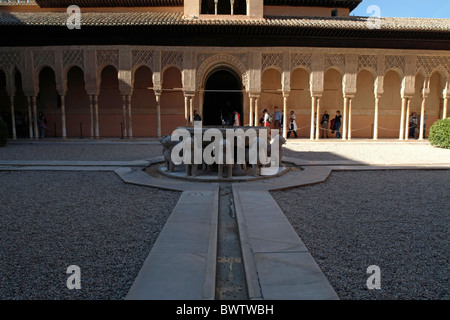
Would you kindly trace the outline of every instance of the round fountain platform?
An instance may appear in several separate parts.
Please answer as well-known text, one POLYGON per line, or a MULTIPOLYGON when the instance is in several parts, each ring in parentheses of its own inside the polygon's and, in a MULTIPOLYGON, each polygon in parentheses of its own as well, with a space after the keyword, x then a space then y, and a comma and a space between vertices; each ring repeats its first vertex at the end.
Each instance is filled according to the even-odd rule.
POLYGON ((253 176, 251 167, 247 168, 247 170, 239 172, 234 171, 232 177, 228 178, 226 175, 226 169, 223 177, 219 177, 217 170, 207 171, 198 170, 198 174, 194 176, 192 175, 187 175, 183 165, 175 166, 175 170, 172 172, 167 171, 166 165, 162 162, 160 163, 156 163, 144 169, 144 172, 158 178, 166 177, 176 179, 200 182, 242 182, 269 179, 279 177, 291 171, 303 170, 297 167, 283 165, 277 168, 262 168, 261 175, 253 176), (269 169, 271 170, 264 170, 269 169))

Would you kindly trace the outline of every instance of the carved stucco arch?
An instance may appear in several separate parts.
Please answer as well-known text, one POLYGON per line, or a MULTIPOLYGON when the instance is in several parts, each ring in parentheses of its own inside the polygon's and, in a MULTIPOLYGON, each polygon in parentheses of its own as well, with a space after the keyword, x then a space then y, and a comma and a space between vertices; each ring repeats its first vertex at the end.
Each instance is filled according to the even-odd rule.
POLYGON ((67 91, 68 75, 69 71, 73 68, 78 68, 82 70, 84 80, 86 83, 86 76, 84 67, 77 63, 71 63, 64 66, 63 71, 63 76, 62 80, 63 92, 66 93, 67 91))
POLYGON ((243 87, 248 90, 248 75, 247 70, 240 60, 235 57, 231 55, 225 54, 218 54, 208 58, 202 63, 198 69, 196 79, 196 87, 199 91, 205 82, 206 78, 210 71, 216 67, 221 66, 227 66, 234 70, 237 74, 241 76, 241 79, 243 87))

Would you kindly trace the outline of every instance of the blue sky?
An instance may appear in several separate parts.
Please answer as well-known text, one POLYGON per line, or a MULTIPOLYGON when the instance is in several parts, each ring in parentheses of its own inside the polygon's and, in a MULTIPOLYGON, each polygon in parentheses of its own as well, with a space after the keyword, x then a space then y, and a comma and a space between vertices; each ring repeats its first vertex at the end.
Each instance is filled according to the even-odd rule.
POLYGON ((363 0, 362 3, 350 14, 357 16, 371 16, 372 12, 367 13, 367 8, 371 5, 377 5, 380 9, 380 13, 381 17, 405 17, 428 18, 450 18, 450 0, 363 0))

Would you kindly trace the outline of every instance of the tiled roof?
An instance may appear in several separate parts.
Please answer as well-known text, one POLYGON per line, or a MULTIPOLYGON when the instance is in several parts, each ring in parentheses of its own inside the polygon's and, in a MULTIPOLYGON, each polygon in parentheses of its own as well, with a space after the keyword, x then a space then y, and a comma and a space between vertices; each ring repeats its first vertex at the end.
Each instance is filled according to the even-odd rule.
MULTIPOLYGON (((81 14, 81 26, 150 26, 155 25, 164 26, 233 26, 306 28, 354 30, 370 30, 370 24, 367 17, 328 18, 324 17, 266 17, 262 19, 235 19, 231 20, 213 19, 184 19, 181 12, 89 12, 81 14)), ((14 13, 0 13, 0 27, 8 25, 37 26, 65 26, 68 16, 66 12, 18 12, 14 13)), ((397 31, 413 31, 450 32, 450 19, 401 18, 380 18, 380 30, 397 31)))
POLYGON ((41 7, 67 7, 71 5, 77 5, 81 7, 131 7, 154 6, 183 6, 184 2, 183 0, 35 0, 37 4, 41 7))
POLYGON ((0 6, 35 6, 38 4, 33 0, 18 0, 20 1, 14 0, 9 0, 11 1, 5 0, 0 0, 0 6))

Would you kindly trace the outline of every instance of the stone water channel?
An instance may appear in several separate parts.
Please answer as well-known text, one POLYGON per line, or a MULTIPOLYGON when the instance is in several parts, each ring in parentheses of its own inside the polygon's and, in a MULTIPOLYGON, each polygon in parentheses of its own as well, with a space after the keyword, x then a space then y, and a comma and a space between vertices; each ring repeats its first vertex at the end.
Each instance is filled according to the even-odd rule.
POLYGON ((240 241, 231 183, 219 183, 219 202, 218 233, 217 263, 216 278, 216 300, 247 300, 248 298, 240 241))

